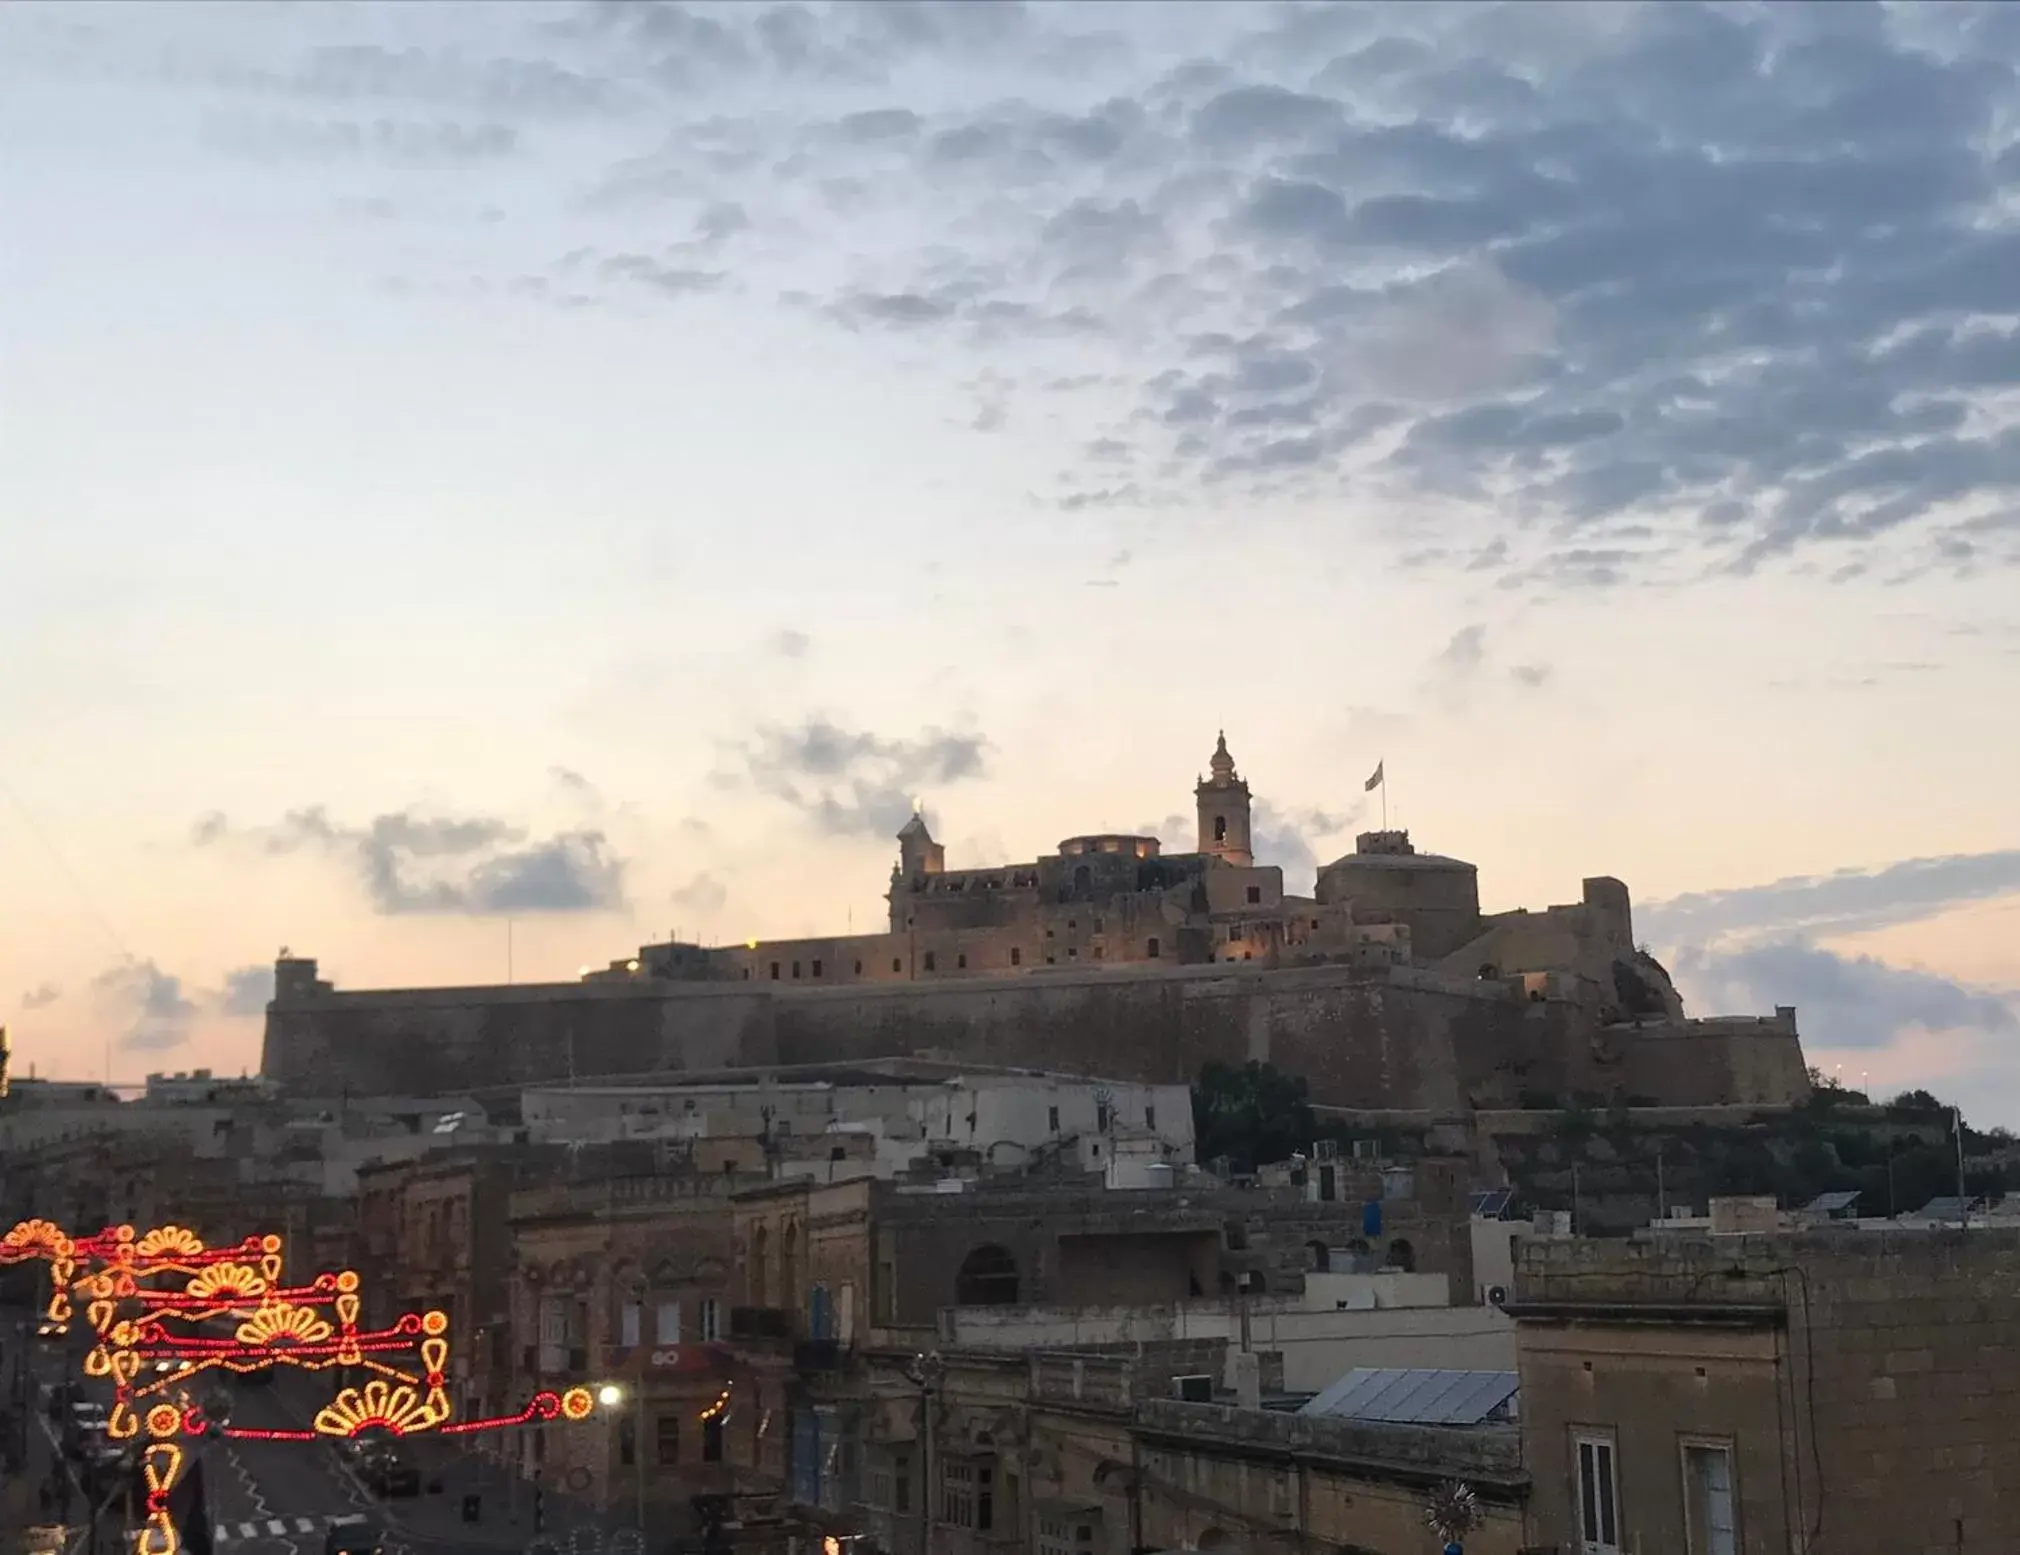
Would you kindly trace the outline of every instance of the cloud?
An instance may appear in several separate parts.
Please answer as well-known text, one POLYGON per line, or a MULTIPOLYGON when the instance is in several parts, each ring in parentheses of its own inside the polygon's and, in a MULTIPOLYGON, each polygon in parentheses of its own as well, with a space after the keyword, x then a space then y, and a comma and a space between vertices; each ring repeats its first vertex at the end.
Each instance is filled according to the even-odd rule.
POLYGON ((765 726, 742 752, 744 776, 756 790, 797 808, 820 832, 835 836, 893 836, 904 824, 925 792, 984 775, 988 745, 981 736, 928 729, 915 739, 886 738, 867 731, 850 731, 818 716, 793 727, 765 726))
POLYGON ((261 1015, 274 995, 274 967, 270 964, 253 964, 227 972, 217 1002, 220 1013, 233 1017, 261 1015))
POLYGON ((1281 809, 1266 800, 1254 800, 1251 812, 1251 844, 1257 864, 1276 865, 1283 869, 1285 892, 1308 897, 1315 888, 1317 871, 1322 861, 1312 842, 1336 836, 1350 830, 1360 817, 1359 805, 1345 812, 1328 812, 1317 808, 1281 809))
POLYGON ((1878 869, 1848 869, 1821 876, 1790 877, 1763 885, 1686 895, 1637 907, 1638 933, 1657 945, 1704 945, 1732 938, 1815 937, 1879 929, 1928 919, 1956 905, 2020 893, 2020 849, 1904 860, 1878 869))
POLYGON ((2013 383, 2020 238, 1999 216, 2016 94, 2013 44, 1969 15, 1866 8, 1651 6, 1568 17, 1549 8, 1358 10, 1348 19, 1277 7, 1193 8, 1176 36, 1146 17, 1103 14, 1104 38, 1070 9, 968 6, 944 13, 876 6, 810 31, 797 12, 624 12, 604 32, 685 64, 663 82, 687 106, 707 66, 730 93, 791 77, 819 87, 775 130, 745 116, 701 114, 664 154, 700 180, 699 201, 734 199, 757 236, 823 198, 832 242, 864 258, 816 302, 832 321, 995 351, 1072 335, 1133 390, 1135 404, 1115 410, 1090 388, 1085 432, 1057 450, 1065 503, 1121 488, 1099 472, 1110 444, 1133 440, 1142 459, 1131 501, 1193 500, 1205 481, 1256 494, 1359 490, 1437 500, 1480 531, 1449 554, 1555 587, 1612 587, 1665 567, 1750 570, 1816 547, 1855 555, 1911 527, 1928 537, 1926 565, 1985 565, 1969 506, 2020 488, 2020 437, 1993 392, 2013 383), (1632 547, 1604 538, 1629 513, 1649 529, 1632 547), (896 70, 931 57, 932 90, 896 70), (753 167, 771 168, 776 187, 752 188, 753 167))
POLYGON ((697 912, 705 916, 712 915, 725 905, 729 894, 727 888, 711 874, 703 871, 669 893, 669 900, 674 904, 697 912))
POLYGON ((62 989, 53 983, 44 982, 31 989, 22 996, 22 1009, 29 1011, 34 1011, 44 1009, 57 1002, 62 996, 62 989))
POLYGON ((1438 669, 1455 678, 1470 678, 1481 666, 1485 657, 1485 625, 1476 623, 1457 630, 1437 657, 1438 669))
POLYGON ((1802 940, 1786 938, 1727 952, 1687 951, 1674 958, 1676 980, 1707 1008, 1759 1010, 1779 1004, 1795 1006, 1811 1043, 1835 1049, 1867 1050, 1888 1048, 1910 1032, 1965 1033, 2009 1040, 2020 1033, 2020 992, 1976 988, 1930 972, 1893 966, 1870 956, 1844 956, 1802 940))
POLYGON ((394 811, 356 827, 334 821, 322 805, 289 811, 276 826, 236 833, 221 816, 204 817, 193 834, 202 846, 239 834, 271 855, 317 849, 352 862, 375 911, 383 915, 467 914, 480 916, 608 911, 623 907, 625 862, 611 853, 603 831, 583 827, 533 841, 522 828, 494 817, 453 818, 394 811))
POLYGON ((270 113, 259 117, 225 116, 210 124, 206 138, 215 148, 261 161, 280 163, 367 161, 408 168, 456 168, 512 157, 520 148, 518 131, 508 124, 380 119, 369 121, 319 119, 270 113))
POLYGON ((200 1006, 185 994, 180 978, 163 972, 153 960, 130 959, 94 978, 92 990, 108 1016, 125 1028, 115 1042, 122 1050, 137 1052, 163 1052, 187 1043, 200 1006))
POLYGON ((811 638, 805 633, 794 629, 786 628, 774 632, 768 640, 769 650, 780 657, 797 659, 805 656, 811 644, 811 638))

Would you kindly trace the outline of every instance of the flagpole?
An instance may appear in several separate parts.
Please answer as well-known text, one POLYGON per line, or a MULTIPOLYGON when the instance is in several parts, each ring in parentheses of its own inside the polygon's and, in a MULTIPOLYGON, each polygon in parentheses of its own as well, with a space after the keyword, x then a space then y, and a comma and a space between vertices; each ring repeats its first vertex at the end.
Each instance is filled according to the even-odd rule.
POLYGON ((1381 788, 1383 820, 1383 830, 1388 831, 1388 815, 1386 801, 1387 794, 1385 760, 1383 766, 1381 788))

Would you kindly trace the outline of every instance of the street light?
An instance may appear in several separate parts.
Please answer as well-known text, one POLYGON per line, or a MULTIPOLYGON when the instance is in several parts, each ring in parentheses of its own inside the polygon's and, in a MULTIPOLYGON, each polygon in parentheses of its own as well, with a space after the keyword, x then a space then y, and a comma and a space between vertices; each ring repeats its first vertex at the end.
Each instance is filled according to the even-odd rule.
POLYGON ((934 1524, 933 1505, 938 1492, 934 1477, 934 1444, 935 1428, 932 1394, 944 1380, 947 1363, 938 1351, 917 1353, 904 1367, 906 1375, 920 1390, 920 1434, 922 1449, 921 1477, 922 1485, 921 1505, 922 1547, 930 1551, 934 1524))
MULTIPOLYGON (((634 1406, 632 1446, 638 1528, 642 1537, 646 1527, 646 1496, 644 1442, 644 1389, 635 1387, 631 1392, 634 1406)), ((626 1390, 616 1382, 605 1382, 598 1387, 595 1396, 599 1405, 606 1409, 616 1409, 625 1402, 626 1390)))

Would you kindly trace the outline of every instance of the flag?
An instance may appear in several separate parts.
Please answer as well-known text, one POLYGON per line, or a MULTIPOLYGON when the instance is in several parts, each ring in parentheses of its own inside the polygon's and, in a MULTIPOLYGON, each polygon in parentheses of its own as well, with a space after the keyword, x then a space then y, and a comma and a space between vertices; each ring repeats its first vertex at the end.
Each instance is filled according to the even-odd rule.
POLYGON ((1384 762, 1379 762, 1373 773, 1366 781, 1364 785, 1364 791, 1371 792, 1384 784, 1384 762))

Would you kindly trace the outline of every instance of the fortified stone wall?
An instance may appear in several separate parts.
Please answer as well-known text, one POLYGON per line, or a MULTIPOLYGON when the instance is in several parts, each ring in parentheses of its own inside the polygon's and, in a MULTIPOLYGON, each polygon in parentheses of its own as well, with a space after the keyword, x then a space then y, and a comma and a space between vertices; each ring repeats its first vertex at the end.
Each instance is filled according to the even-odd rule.
POLYGON ((342 993, 302 975, 287 980, 269 1010, 262 1073, 296 1092, 439 1094, 565 1078, 921 1056, 1165 1083, 1189 1083, 1206 1061, 1264 1060, 1307 1077, 1316 1103, 1351 1108, 1414 1108, 1454 1114, 1475 1106, 1518 1106, 1523 1091, 1633 1097, 1680 1105, 1799 1101, 1807 1088, 1792 1012, 1773 1019, 1599 1026, 1582 1004, 1515 1000, 1501 985, 1449 981, 1399 967, 1375 976, 1338 966, 1268 970, 1177 966, 1109 971, 1074 969, 947 983, 824 988, 638 980, 466 989, 342 993))
POLYGON ((262 1058, 262 1074, 299 1094, 443 1094, 574 1077, 709 1069, 773 1062, 772 1001, 768 994, 712 984, 568 984, 336 993, 323 984, 311 992, 279 997, 269 1006, 262 1058))

